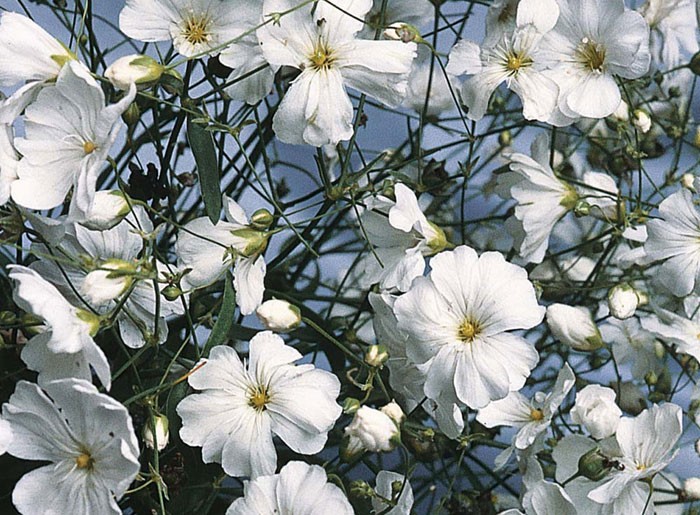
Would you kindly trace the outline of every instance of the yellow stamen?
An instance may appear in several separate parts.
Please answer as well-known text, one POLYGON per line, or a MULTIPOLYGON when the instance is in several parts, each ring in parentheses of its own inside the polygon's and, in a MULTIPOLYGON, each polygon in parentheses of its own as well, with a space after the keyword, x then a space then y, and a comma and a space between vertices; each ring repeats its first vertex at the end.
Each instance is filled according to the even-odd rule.
POLYGON ((83 143, 83 149, 85 153, 85 154, 89 154, 93 152, 97 149, 97 145, 93 142, 91 141, 87 141, 83 143))
POLYGON ((458 330, 458 338, 464 342, 469 343, 473 341, 480 332, 481 330, 480 324, 478 322, 468 318, 463 321, 458 330))
POLYGON ((332 50, 328 48, 326 44, 319 39, 319 40, 314 47, 313 53, 308 57, 313 69, 318 70, 326 70, 333 66, 336 60, 336 58, 332 50))
POLYGON ((210 41, 210 35, 208 30, 209 26, 209 20, 205 17, 192 16, 185 21, 185 26, 183 32, 185 39, 190 43, 194 45, 204 43, 210 41))
POLYGON ((250 392, 249 405, 259 412, 263 411, 270 400, 270 396, 267 391, 266 387, 262 385, 259 385, 250 392))
POLYGON ((78 469, 86 469, 91 470, 94 465, 94 460, 88 452, 84 451, 83 453, 79 455, 76 459, 76 465, 78 469))
POLYGON ((542 410, 538 409, 531 409, 530 416, 531 420, 535 421, 539 421, 543 420, 544 416, 542 410))
POLYGON ((599 73, 603 71, 605 61, 606 53, 605 47, 592 41, 587 38, 583 38, 581 44, 578 49, 578 53, 581 63, 587 68, 592 71, 599 72, 599 73))

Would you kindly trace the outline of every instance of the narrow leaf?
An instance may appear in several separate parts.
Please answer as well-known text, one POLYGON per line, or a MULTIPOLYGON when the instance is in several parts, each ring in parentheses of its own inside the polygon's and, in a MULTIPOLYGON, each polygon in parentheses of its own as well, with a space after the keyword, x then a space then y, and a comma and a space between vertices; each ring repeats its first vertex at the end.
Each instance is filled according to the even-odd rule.
POLYGON ((228 273, 226 277, 222 304, 217 319, 202 352, 202 357, 207 357, 212 347, 226 343, 230 331, 234 323, 234 318, 236 305, 235 292, 233 286, 233 281, 228 273))
POLYGON ((203 125, 196 123, 192 116, 188 116, 187 125, 188 140, 194 156, 197 168, 201 193, 207 215, 214 225, 219 221, 220 214, 222 207, 222 200, 220 186, 220 180, 215 146, 212 134, 203 125))

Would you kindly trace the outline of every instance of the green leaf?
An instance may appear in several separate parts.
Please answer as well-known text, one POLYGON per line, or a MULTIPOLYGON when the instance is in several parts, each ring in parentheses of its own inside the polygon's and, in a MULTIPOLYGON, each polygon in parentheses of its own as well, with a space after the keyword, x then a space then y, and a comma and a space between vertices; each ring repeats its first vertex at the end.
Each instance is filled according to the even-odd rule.
POLYGON ((200 188, 207 215, 214 225, 219 221, 220 214, 222 207, 222 199, 220 187, 220 180, 215 146, 212 134, 203 126, 199 124, 193 119, 192 115, 188 115, 187 126, 187 132, 189 143, 193 153, 198 171, 200 188))
POLYGON ((236 305, 235 292, 233 288, 233 282, 230 274, 226 274, 224 291, 222 303, 217 320, 203 349, 202 356, 207 357, 212 347, 223 344, 229 339, 229 333, 234 323, 234 318, 236 305))

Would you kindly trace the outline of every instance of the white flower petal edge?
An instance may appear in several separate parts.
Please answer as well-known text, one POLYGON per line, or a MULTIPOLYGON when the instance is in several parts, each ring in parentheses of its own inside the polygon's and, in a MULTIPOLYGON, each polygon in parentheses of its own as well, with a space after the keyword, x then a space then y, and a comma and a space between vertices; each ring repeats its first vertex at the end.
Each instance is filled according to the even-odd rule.
POLYGON ((303 454, 315 454, 324 447, 328 433, 343 410, 335 401, 340 392, 340 383, 334 375, 310 365, 292 365, 303 356, 295 349, 284 344, 282 338, 268 331, 257 334, 250 342, 250 354, 247 363, 242 362, 235 350, 225 346, 214 347, 209 358, 199 362, 194 373, 188 377, 190 385, 203 393, 188 396, 176 408, 184 423, 179 434, 185 443, 194 446, 201 446, 204 462, 221 462, 225 472, 235 477, 248 476, 253 478, 273 473, 276 467, 276 454, 271 436, 276 435, 295 452, 303 454))
POLYGON ((99 393, 93 385, 78 379, 65 379, 48 383, 43 390, 31 383, 20 381, 8 402, 3 405, 3 418, 11 425, 13 440, 8 452, 18 458, 52 462, 23 476, 13 490, 13 503, 22 514, 47 513, 67 513, 85 515, 96 513, 116 515, 122 513, 116 501, 122 497, 139 471, 138 445, 129 414, 125 407, 107 395, 99 393))
POLYGON ((282 468, 280 474, 261 476, 245 483, 243 497, 236 499, 228 509, 225 515, 265 515, 295 513, 349 515, 355 513, 342 491, 335 485, 328 482, 324 469, 317 465, 311 465, 298 461, 291 461, 282 468))

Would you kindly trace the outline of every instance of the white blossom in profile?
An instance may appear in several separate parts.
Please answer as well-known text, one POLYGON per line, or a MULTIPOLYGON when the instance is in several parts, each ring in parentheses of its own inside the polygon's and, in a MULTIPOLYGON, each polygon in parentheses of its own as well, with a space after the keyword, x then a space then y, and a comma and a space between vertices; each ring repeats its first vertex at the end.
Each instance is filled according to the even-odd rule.
POLYGON ((77 59, 74 53, 28 17, 18 13, 6 11, 0 15, 0 86, 9 88, 21 85, 8 99, 0 99, 0 124, 10 124, 36 96, 43 87, 56 79, 63 66, 68 62, 77 59))
POLYGON ((226 515, 262 515, 293 514, 323 515, 327 514, 340 515, 353 515, 354 511, 341 489, 329 481, 323 468, 317 465, 312 465, 299 461, 291 461, 280 470, 279 474, 260 476, 244 483, 244 495, 233 502, 226 512, 226 515))
POLYGON ((183 285, 187 288, 199 288, 209 285, 221 278, 228 269, 233 267, 233 277, 237 303, 243 315, 252 314, 263 300, 266 265, 263 254, 267 246, 269 234, 264 231, 253 228, 245 212, 234 200, 224 196, 224 208, 226 220, 213 225, 208 217, 201 217, 187 223, 180 232, 175 248, 180 268, 190 270, 183 278, 183 285))
POLYGON ((502 82, 521 99, 523 106, 523 115, 526 119, 547 121, 556 107, 559 91, 557 84, 544 73, 544 62, 540 60, 540 43, 544 35, 555 26, 559 13, 559 8, 555 0, 521 0, 517 7, 516 26, 513 32, 504 34, 502 39, 491 46, 480 46, 468 40, 460 40, 451 51, 446 71, 453 75, 472 75, 462 85, 462 99, 469 108, 467 117, 473 120, 480 120, 486 113, 490 96, 502 82))
POLYGON ((386 470, 382 470, 377 474, 375 490, 379 497, 372 497, 372 507, 376 513, 382 513, 385 515, 410 515, 414 502, 414 496, 412 488, 408 480, 404 475, 394 472, 386 470), (393 503, 386 502, 391 500, 393 503))
POLYGON ((285 143, 320 146, 350 139, 353 133, 353 108, 345 86, 353 88, 389 106, 399 105, 406 95, 407 79, 416 51, 415 43, 404 43, 400 41, 380 41, 357 39, 356 34, 365 26, 362 21, 372 6, 372 0, 336 0, 332 5, 326 1, 299 7, 295 0, 264 0, 263 15, 265 19, 272 14, 290 11, 276 21, 259 28, 257 33, 265 58, 271 66, 289 66, 301 70, 301 74, 291 83, 273 119, 273 128, 278 138, 285 143))
POLYGON ((258 2, 246 0, 127 0, 119 16, 119 26, 122 32, 131 38, 146 42, 171 41, 176 50, 183 56, 190 57, 198 54, 217 53, 229 42, 251 27, 245 25, 249 20, 241 15, 241 11, 246 11, 247 6, 258 2))
POLYGON ((584 306, 571 306, 559 303, 555 303, 547 307, 546 318, 547 324, 552 334, 557 340, 573 349, 586 352, 595 350, 603 346, 602 338, 599 330, 592 317, 590 310, 584 306))
POLYGON ((671 69, 681 64, 685 54, 694 54, 699 50, 696 32, 698 24, 695 14, 696 2, 692 0, 648 0, 638 9, 651 28, 650 52, 657 65, 666 69, 671 69))
POLYGON ((18 265, 10 265, 9 276, 15 283, 13 297, 18 307, 43 320, 43 329, 23 347, 21 357, 30 369, 39 373, 38 382, 43 385, 55 379, 74 377, 90 381, 92 377, 91 367, 102 384, 109 390, 111 383, 110 367, 105 355, 92 338, 99 329, 100 323, 98 315, 91 311, 74 307, 53 285, 32 269, 18 265))
POLYGON ((682 315, 653 304, 654 313, 641 319, 642 327, 660 339, 668 343, 676 345, 678 352, 684 353, 700 360, 700 324, 700 297, 696 295, 690 295, 683 300, 682 315))
POLYGON ((478 411, 477 421, 487 427, 507 426, 516 428, 517 432, 513 438, 512 445, 515 449, 524 450, 531 446, 539 436, 548 429, 555 414, 573 386, 575 381, 574 373, 569 365, 565 363, 558 375, 555 383, 549 393, 538 392, 530 399, 519 392, 511 392, 503 399, 494 401, 478 411))
POLYGON ((658 207, 659 217, 652 219, 647 223, 648 231, 648 238, 645 244, 644 249, 649 260, 654 261, 663 261, 657 273, 659 279, 671 293, 679 297, 685 297, 700 285, 700 216, 694 204, 692 193, 684 188, 667 197, 658 207))
POLYGON ((41 390, 37 385, 24 381, 18 382, 14 393, 3 407, 2 416, 11 425, 13 440, 8 452, 17 458, 49 462, 24 475, 15 486, 12 496, 13 503, 20 513, 29 515, 39 513, 61 513, 81 515, 100 514, 122 514, 117 502, 123 496, 140 469, 138 445, 129 413, 123 405, 106 395, 99 393, 91 383, 77 379, 64 379, 48 383, 41 390))
POLYGON ((227 474, 235 477, 248 476, 253 478, 274 473, 277 461, 273 435, 277 436, 296 453, 309 455, 318 453, 323 449, 330 431, 343 410, 336 402, 340 389, 340 382, 334 375, 309 364, 294 365, 302 356, 297 350, 286 345, 280 336, 267 331, 259 333, 251 339, 248 361, 242 362, 234 349, 220 345, 213 348, 209 358, 201 360, 188 378, 190 386, 203 392, 188 396, 178 404, 177 411, 182 419, 181 438, 188 445, 201 446, 204 463, 219 462, 227 474))
POLYGON ((419 205, 415 194, 408 186, 398 182, 394 187, 395 201, 379 196, 367 202, 370 209, 363 212, 360 218, 360 224, 373 247, 373 251, 367 253, 358 266, 363 270, 361 286, 368 287, 377 283, 382 290, 393 290, 406 291, 415 277, 423 275, 425 268, 425 258, 443 250, 448 245, 444 232, 426 218, 419 205))
POLYGON ((17 169, 18 179, 11 184, 11 196, 16 203, 27 208, 40 210, 53 208, 63 203, 72 187, 71 213, 73 219, 81 219, 88 213, 93 202, 99 173, 120 130, 124 125, 120 117, 133 100, 136 93, 135 85, 118 103, 105 106, 105 96, 101 88, 86 68, 76 61, 71 61, 61 70, 54 86, 42 89, 33 103, 27 107, 24 117, 25 137, 15 138, 15 146, 22 156, 17 169))
POLYGON ((512 229, 519 254, 525 262, 541 263, 544 258, 554 226, 566 213, 574 208, 578 199, 578 194, 572 186, 557 177, 549 164, 549 138, 545 135, 541 135, 534 140, 531 147, 531 156, 520 153, 505 154, 511 170, 501 179, 507 186, 516 203, 512 229))
POLYGON ((594 0, 557 0, 560 12, 556 26, 546 34, 540 47, 540 57, 546 67, 550 69, 549 76, 559 85, 558 109, 548 121, 556 125, 568 125, 580 117, 603 118, 613 113, 620 106, 621 94, 614 76, 629 79, 636 79, 646 74, 650 64, 649 41, 649 25, 639 13, 625 8, 623 0, 598 1, 594 0))
POLYGON ((499 252, 485 252, 480 256, 468 246, 460 246, 451 251, 445 251, 432 258, 430 276, 416 278, 408 292, 395 300, 394 307, 398 328, 408 336, 406 352, 409 359, 427 373, 423 392, 428 398, 437 402, 446 397, 475 409, 483 408, 492 401, 504 398, 511 392, 520 389, 539 359, 538 354, 532 345, 511 331, 531 328, 539 324, 544 316, 544 308, 538 305, 533 287, 524 269, 507 262, 499 252))

